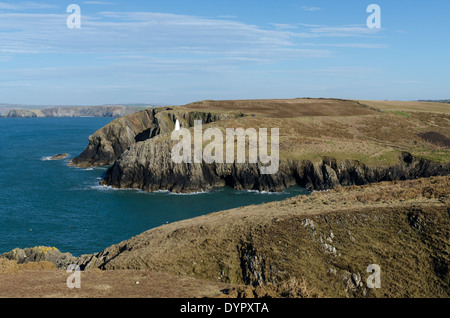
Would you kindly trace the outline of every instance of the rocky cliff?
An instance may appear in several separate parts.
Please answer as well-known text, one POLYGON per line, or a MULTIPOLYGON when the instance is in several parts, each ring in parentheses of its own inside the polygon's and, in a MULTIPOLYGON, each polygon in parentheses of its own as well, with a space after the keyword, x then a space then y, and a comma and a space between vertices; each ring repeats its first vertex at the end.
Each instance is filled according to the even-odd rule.
POLYGON ((12 109, 5 113, 1 116, 7 118, 34 118, 38 117, 38 112, 34 110, 20 109, 12 109))
POLYGON ((204 102, 186 106, 157 108, 128 115, 115 120, 90 136, 88 145, 84 152, 72 161, 71 165, 83 167, 98 166, 110 166, 102 183, 113 187, 141 189, 148 191, 167 190, 175 192, 190 192, 210 189, 227 185, 239 189, 266 191, 280 191, 296 184, 312 190, 330 189, 342 185, 358 185, 389 180, 411 179, 449 174, 448 145, 431 142, 420 137, 424 131, 438 131, 447 139, 449 117, 443 114, 415 113, 400 117, 390 113, 376 112, 357 103, 337 100, 293 100, 285 102, 257 100, 250 103, 246 101, 204 102), (244 127, 280 127, 280 160, 278 172, 271 175, 260 174, 262 165, 258 163, 239 164, 175 163, 171 160, 171 150, 176 143, 169 138, 177 119, 183 128, 192 128, 195 119, 201 119, 203 124, 222 129, 244 127), (318 116, 317 109, 322 110, 318 116))
POLYGON ((124 116, 113 121, 90 136, 87 148, 79 156, 72 160, 70 165, 82 167, 103 166, 111 165, 131 146, 137 143, 150 139, 161 134, 171 132, 174 128, 177 118, 181 123, 183 128, 192 127, 195 119, 200 119, 205 123, 239 117, 242 114, 225 114, 184 110, 177 110, 167 107, 146 110, 124 116))
POLYGON ((298 185, 313 190, 331 189, 343 185, 362 185, 375 182, 410 179, 433 176, 441 176, 450 174, 450 164, 442 164, 421 158, 417 158, 406 152, 400 154, 397 164, 388 167, 376 166, 368 166, 355 160, 338 160, 331 158, 324 158, 319 161, 281 159, 278 173, 265 175, 260 173, 262 165, 258 163, 235 164, 219 163, 174 163, 171 158, 171 152, 174 142, 162 135, 160 138, 154 138, 135 144, 125 151, 107 172, 102 184, 120 188, 142 189, 146 191, 168 190, 174 192, 192 192, 211 189, 227 185, 240 190, 253 190, 275 192, 281 191, 290 186, 298 185))
POLYGON ((32 262, 40 262, 45 261, 53 263, 56 267, 61 268, 66 268, 77 261, 77 258, 73 256, 69 253, 64 253, 60 252, 57 248, 53 247, 39 246, 31 248, 23 248, 25 249, 16 248, 8 252, 2 254, 1 256, 11 260, 15 260, 19 264, 27 263, 32 262))
POLYGON ((2 115, 3 117, 10 118, 25 118, 48 117, 109 117, 113 118, 122 116, 139 111, 142 108, 121 106, 68 106, 66 107, 49 107, 41 109, 12 109, 2 115))

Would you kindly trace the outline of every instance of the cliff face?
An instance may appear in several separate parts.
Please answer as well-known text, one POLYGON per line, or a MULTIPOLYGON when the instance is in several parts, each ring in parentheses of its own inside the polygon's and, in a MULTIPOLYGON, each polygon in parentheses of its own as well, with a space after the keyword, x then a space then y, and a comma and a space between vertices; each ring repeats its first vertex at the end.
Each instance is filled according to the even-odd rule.
POLYGON ((122 117, 113 121, 93 134, 89 138, 89 143, 87 147, 79 156, 72 160, 71 165, 82 167, 99 166, 110 165, 131 145, 136 142, 138 135, 147 130, 150 137, 158 128, 154 125, 156 110, 146 110, 140 112, 122 117))
POLYGON ((3 117, 10 118, 34 118, 38 117, 37 113, 34 111, 23 109, 11 109, 10 111, 3 115, 3 117))
POLYGON ((40 109, 12 109, 2 115, 3 117, 10 118, 25 118, 48 117, 110 117, 112 118, 124 116, 128 114, 136 112, 138 109, 133 107, 119 106, 69 106, 67 107, 52 107, 40 109))
POLYGON ((349 160, 336 160, 332 158, 325 158, 317 162, 305 160, 281 160, 278 173, 265 175, 260 173, 261 164, 234 164, 218 163, 208 164, 204 162, 200 163, 173 163, 171 156, 171 149, 174 143, 166 138, 154 138, 133 145, 126 151, 122 155, 107 172, 102 184, 120 188, 142 189, 146 191, 168 190, 174 192, 192 192, 211 189, 227 185, 240 190, 244 189, 253 190, 275 192, 281 191, 290 186, 298 185, 313 190, 333 189, 339 186, 360 185, 383 181, 410 179, 433 176, 441 176, 450 174, 450 164, 441 164, 420 158, 416 158, 407 153, 402 153, 397 164, 389 167, 368 166, 357 161, 349 160))
POLYGON ((375 112, 356 103, 347 101, 297 100, 287 102, 263 101, 258 100, 217 103, 210 102, 171 108, 157 108, 128 115, 117 119, 95 133, 89 139, 89 145, 83 153, 72 161, 72 165, 84 167, 93 166, 111 166, 101 184, 120 188, 143 189, 147 191, 168 190, 175 192, 194 192, 228 185, 238 189, 266 191, 281 191, 290 186, 299 185, 312 190, 330 189, 342 185, 361 185, 378 181, 408 179, 449 174, 448 148, 428 142, 416 134, 420 131, 432 129, 441 131, 444 138, 449 125, 444 114, 438 117, 431 113, 412 114, 408 117, 398 117, 389 113, 375 112), (203 124, 214 123, 219 129, 243 127, 280 127, 280 155, 283 150, 277 173, 270 175, 261 174, 262 165, 258 163, 240 164, 174 163, 171 158, 171 151, 176 142, 169 140, 176 120, 180 121, 183 128, 193 127, 195 119, 201 119, 203 124), (419 158, 421 152, 429 156, 430 160, 419 158), (420 150, 418 157, 410 155, 420 150), (279 116, 274 118, 269 117, 275 113, 279 116), (377 161, 380 156, 385 160, 377 161))
POLYGON ((42 109, 41 111, 45 117, 111 117, 111 118, 123 116, 135 111, 133 108, 122 106, 95 106, 93 107, 55 107, 42 109))
POLYGON ((77 158, 73 159, 70 165, 82 167, 102 166, 111 165, 131 146, 135 144, 152 138, 158 135, 170 132, 174 129, 174 126, 177 119, 181 122, 182 127, 192 127, 195 119, 199 118, 205 123, 237 117, 242 115, 236 114, 217 114, 206 112, 188 111, 186 110, 174 111, 170 108, 155 108, 127 115, 117 119, 99 130, 89 137, 89 143, 86 149, 77 158))

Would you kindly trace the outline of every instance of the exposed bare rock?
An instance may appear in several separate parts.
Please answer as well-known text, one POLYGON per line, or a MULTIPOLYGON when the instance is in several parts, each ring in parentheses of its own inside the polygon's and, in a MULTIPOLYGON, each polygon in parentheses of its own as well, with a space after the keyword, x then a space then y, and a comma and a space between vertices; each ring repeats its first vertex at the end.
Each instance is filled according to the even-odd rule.
POLYGON ((32 110, 20 109, 11 109, 10 111, 5 114, 3 114, 4 117, 9 118, 34 118, 38 117, 37 113, 36 112, 32 110))
POLYGON ((60 160, 64 159, 69 155, 66 153, 61 153, 63 154, 58 154, 51 157, 50 160, 60 160))
POLYGON ((362 185, 375 182, 395 180, 409 179, 450 174, 450 164, 441 164, 420 158, 416 158, 407 153, 402 153, 397 164, 390 167, 368 166, 353 160, 337 160, 330 158, 325 158, 318 162, 313 162, 306 160, 281 160, 278 173, 266 175, 260 173, 261 163, 232 164, 222 163, 173 163, 171 156, 171 149, 175 143, 166 137, 160 138, 154 138, 135 144, 123 153, 121 157, 108 170, 102 184, 120 188, 142 189, 146 191, 168 190, 174 192, 193 192, 211 189, 227 185, 239 190, 243 189, 274 192, 282 191, 288 187, 298 185, 314 190, 332 189, 342 185, 362 185))
POLYGON ((206 112, 183 110, 172 111, 172 108, 165 108, 150 109, 135 113, 116 119, 90 136, 88 146, 79 156, 72 160, 70 165, 82 167, 103 166, 112 165, 128 148, 136 143, 150 139, 160 134, 164 134, 173 130, 177 119, 181 122, 182 126, 186 128, 193 126, 195 119, 200 119, 205 123, 243 116, 239 114, 217 114, 206 112))
POLYGON ((64 253, 60 252, 57 248, 53 247, 37 246, 37 247, 21 249, 17 248, 3 254, 1 256, 11 260, 17 261, 18 264, 33 262, 37 262, 46 261, 53 263, 57 268, 66 268, 70 265, 75 263, 77 259, 76 257, 69 253, 64 253))

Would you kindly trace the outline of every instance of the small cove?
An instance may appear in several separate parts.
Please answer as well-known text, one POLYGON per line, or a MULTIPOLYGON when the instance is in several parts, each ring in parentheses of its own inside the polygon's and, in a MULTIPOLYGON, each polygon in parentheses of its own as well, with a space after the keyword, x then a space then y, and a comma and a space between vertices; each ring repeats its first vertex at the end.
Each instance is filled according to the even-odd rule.
POLYGON ((76 256, 83 254, 98 252, 109 246, 130 238, 154 227, 222 210, 266 202, 277 201, 301 194, 309 194, 306 189, 299 187, 292 187, 281 193, 260 193, 252 191, 238 191, 228 187, 192 194, 174 194, 166 192, 149 193, 133 190, 118 190, 99 185, 100 180, 106 171, 106 167, 85 169, 66 166, 69 160, 81 153, 87 145, 89 135, 110 122, 111 118, 1 118, 0 126, 0 253, 7 252, 16 247, 53 246, 64 252, 69 252, 76 256), (52 156, 60 153, 69 153, 68 158, 57 161, 47 159, 52 156))

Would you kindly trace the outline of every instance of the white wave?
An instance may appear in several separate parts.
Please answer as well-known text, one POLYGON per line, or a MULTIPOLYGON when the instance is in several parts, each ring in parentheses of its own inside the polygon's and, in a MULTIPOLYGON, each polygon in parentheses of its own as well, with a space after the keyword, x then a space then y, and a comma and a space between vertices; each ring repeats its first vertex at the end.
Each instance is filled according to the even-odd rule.
POLYGON ((170 193, 170 191, 168 190, 158 190, 156 191, 151 192, 153 193, 170 193))
POLYGON ((323 190, 315 190, 311 191, 311 193, 320 192, 326 192, 330 191, 330 189, 327 189, 323 190))
POLYGON ((176 195, 187 196, 192 195, 207 194, 211 192, 207 190, 200 190, 200 191, 185 193, 177 193, 168 191, 169 193, 169 195, 176 195))
POLYGON ((85 190, 87 189, 87 190, 106 191, 132 191, 138 193, 147 193, 147 192, 141 189, 123 188, 117 188, 107 185, 95 184, 97 185, 91 185, 86 187, 85 190))
POLYGON ((285 191, 279 192, 262 191, 256 190, 251 190, 245 189, 247 190, 240 190, 234 194, 254 193, 257 194, 261 194, 278 195, 285 194, 285 191))
POLYGON ((102 185, 98 184, 99 185, 92 185, 87 187, 86 189, 92 190, 103 191, 116 191, 123 190, 125 189, 121 189, 115 188, 111 186, 106 185, 102 185))
POLYGON ((48 161, 52 160, 52 158, 51 160, 52 156, 45 156, 40 159, 40 160, 44 161, 48 161))

